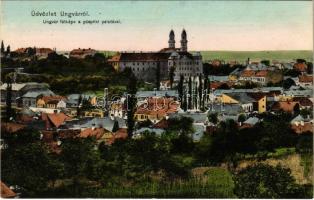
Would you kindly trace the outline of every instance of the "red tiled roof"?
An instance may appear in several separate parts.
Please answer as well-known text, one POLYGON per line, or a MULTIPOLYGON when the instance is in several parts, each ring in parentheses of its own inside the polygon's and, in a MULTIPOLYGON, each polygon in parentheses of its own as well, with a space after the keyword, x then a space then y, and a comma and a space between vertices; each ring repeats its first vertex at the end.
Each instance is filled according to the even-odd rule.
POLYGON ((36 53, 47 53, 47 54, 55 52, 51 49, 49 48, 36 48, 36 53))
POLYGON ((301 106, 304 106, 309 107, 307 106, 313 107, 313 103, 312 102, 309 98, 305 97, 293 97, 293 101, 295 101, 299 102, 301 106))
POLYGON ((300 134, 306 132, 312 132, 313 134, 313 124, 310 122, 305 122, 304 125, 298 125, 298 126, 294 124, 290 126, 292 127, 291 128, 295 133, 300 134))
POLYGON ((262 71, 257 71, 255 74, 256 77, 266 77, 268 73, 268 71, 266 70, 260 70, 262 71))
POLYGON ((55 126, 57 128, 61 125, 67 120, 69 120, 72 118, 68 116, 63 113, 51 113, 53 114, 42 113, 42 120, 47 121, 48 119, 50 123, 51 122, 53 126, 55 126))
POLYGON ((277 111, 282 110, 286 112, 293 112, 294 110, 294 106, 300 102, 292 101, 279 101, 281 102, 277 102, 272 106, 272 110, 277 111))
POLYGON ((259 92, 251 92, 253 93, 248 93, 246 94, 257 101, 261 99, 266 96, 266 94, 259 92))
POLYGON ((0 190, 1 188, 1 197, 4 198, 12 198, 16 196, 17 196, 15 192, 14 192, 6 185, 1 181, 0 180, 1 185, 0 190))
POLYGON ((313 76, 307 75, 301 75, 303 76, 299 76, 299 82, 301 82, 308 83, 313 82, 313 76))
POLYGON ((114 140, 121 139, 126 139, 128 136, 127 129, 125 128, 121 128, 119 129, 114 133, 112 138, 110 138, 107 142, 107 144, 111 145, 112 144, 116 141, 114 140))
POLYGON ((10 122, 2 122, 1 125, 1 131, 4 132, 10 133, 14 133, 25 128, 26 126, 26 125, 10 122))
POLYGON ((254 76, 255 72, 251 70, 244 70, 241 74, 242 77, 250 77, 254 76))
POLYGON ((303 72, 307 71, 307 65, 304 63, 295 63, 293 67, 295 68, 293 69, 299 70, 297 71, 303 72))
POLYGON ((171 98, 149 98, 147 102, 141 105, 137 108, 136 114, 144 114, 160 116, 164 116, 168 113, 173 113, 177 111, 179 107, 179 103, 173 100, 175 99, 171 98))
POLYGON ((97 51, 93 49, 73 49, 70 53, 70 55, 82 55, 90 53, 94 53, 97 51))
POLYGON ((54 102, 58 102, 57 103, 61 100, 66 100, 67 98, 63 96, 43 96, 42 99, 45 103, 52 102, 50 103, 54 102))
POLYGON ((102 128, 86 128, 85 130, 81 131, 81 133, 77 136, 80 137, 84 138, 91 137, 95 137, 96 139, 100 139, 104 134, 104 129, 102 128))

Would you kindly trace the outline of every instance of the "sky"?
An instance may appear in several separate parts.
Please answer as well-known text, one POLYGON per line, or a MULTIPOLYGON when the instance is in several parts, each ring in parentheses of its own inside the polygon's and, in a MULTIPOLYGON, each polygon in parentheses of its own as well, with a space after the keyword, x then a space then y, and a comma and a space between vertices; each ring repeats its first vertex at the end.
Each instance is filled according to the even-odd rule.
POLYGON ((59 1, 1 1, 1 18, 2 22, 0 27, 1 39, 14 50, 20 47, 26 47, 30 46, 56 48, 58 50, 70 50, 76 48, 93 48, 97 50, 130 51, 155 51, 168 46, 169 30, 173 29, 175 33, 176 47, 180 47, 180 40, 182 29, 187 30, 188 50, 224 50, 243 51, 266 50, 313 50, 313 10, 311 1, 180 1, 59 1), (81 12, 87 11, 90 16, 70 18, 74 20, 121 20, 118 24, 102 24, 86 25, 76 24, 72 25, 58 24, 44 24, 42 20, 51 20, 70 19, 65 17, 53 17, 31 16, 32 11, 39 12, 55 12, 59 15, 59 11, 72 12, 76 11, 81 12))

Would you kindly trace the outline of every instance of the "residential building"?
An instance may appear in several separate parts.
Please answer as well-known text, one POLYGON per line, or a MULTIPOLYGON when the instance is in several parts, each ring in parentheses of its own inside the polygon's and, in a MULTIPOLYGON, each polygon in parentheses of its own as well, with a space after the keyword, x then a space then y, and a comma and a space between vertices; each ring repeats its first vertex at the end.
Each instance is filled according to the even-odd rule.
POLYGON ((74 49, 70 52, 69 57, 72 58, 84 59, 87 56, 93 56, 98 52, 95 50, 90 48, 86 49, 82 49, 78 48, 80 49, 74 49))

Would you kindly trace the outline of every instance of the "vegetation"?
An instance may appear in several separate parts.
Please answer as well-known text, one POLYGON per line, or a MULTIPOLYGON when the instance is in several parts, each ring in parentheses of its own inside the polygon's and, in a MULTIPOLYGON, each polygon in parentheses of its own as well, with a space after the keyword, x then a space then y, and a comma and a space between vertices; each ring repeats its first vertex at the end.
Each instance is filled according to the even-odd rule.
POLYGON ((235 183, 235 187, 234 191, 237 196, 241 198, 308 198, 312 196, 307 196, 307 194, 302 187, 296 184, 294 179, 291 175, 291 171, 287 169, 280 166, 273 167, 268 165, 260 164, 254 166, 250 166, 240 171, 234 178, 235 183))

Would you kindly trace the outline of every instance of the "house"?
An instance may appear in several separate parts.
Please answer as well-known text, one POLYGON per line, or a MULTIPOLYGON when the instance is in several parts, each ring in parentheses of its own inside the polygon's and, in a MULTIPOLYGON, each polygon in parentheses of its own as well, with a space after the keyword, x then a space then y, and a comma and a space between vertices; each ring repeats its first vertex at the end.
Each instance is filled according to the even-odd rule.
POLYGON ((309 132, 313 133, 313 120, 312 120, 308 118, 306 119, 304 118, 300 115, 298 115, 298 116, 291 120, 290 124, 291 128, 295 133, 299 134, 307 132, 309 132))
POLYGON ((87 111, 84 111, 84 116, 87 117, 98 117, 102 118, 104 117, 104 113, 102 109, 91 109, 87 111))
POLYGON ((74 49, 70 52, 69 57, 72 58, 84 59, 87 56, 93 56, 98 52, 95 50, 90 48, 86 49, 82 49, 78 48, 80 49, 74 49))
POLYGON ((42 59, 47 58, 49 54, 55 53, 55 50, 53 50, 49 48, 35 48, 35 55, 38 59, 42 59))
POLYGON ((122 101, 120 102, 114 102, 110 104, 109 112, 109 116, 115 117, 124 118, 126 113, 126 109, 123 102, 122 101))
POLYGON ((5 184, 1 181, 0 180, 1 187, 0 185, 1 193, 1 198, 14 198, 18 196, 18 195, 5 184))
POLYGON ((285 112, 293 113, 295 108, 298 106, 300 106, 299 102, 295 101, 280 101, 276 102, 272 105, 271 110, 274 111, 281 111, 281 110, 285 112))
POLYGON ((293 65, 293 69, 294 69, 300 72, 307 72, 307 66, 304 62, 298 63, 298 62, 293 65))
POLYGON ((57 95, 53 96, 43 96, 38 98, 36 107, 41 108, 49 108, 53 109, 60 108, 58 109, 65 108, 66 108, 66 97, 62 96, 58 96, 57 95))
POLYGON ((37 89, 31 90, 26 93, 22 96, 22 103, 23 107, 36 107, 37 102, 38 98, 38 97, 43 96, 51 96, 55 95, 52 91, 47 88, 45 89, 37 89))
POLYGON ((103 128, 111 132, 115 132, 117 129, 121 128, 125 128, 126 126, 125 120, 117 118, 113 118, 113 119, 109 117, 100 118, 96 117, 94 118, 83 118, 85 119, 66 121, 66 123, 60 128, 67 129, 76 129, 95 128, 103 128))
POLYGON ((145 100, 152 97, 162 97, 178 99, 179 95, 177 90, 158 90, 160 91, 154 90, 156 91, 139 91, 136 93, 136 97, 140 100, 145 100))
POLYGON ((244 111, 245 112, 252 112, 253 110, 253 102, 255 102, 255 100, 251 97, 249 96, 245 93, 229 93, 227 94, 222 94, 221 101, 224 104, 240 104, 244 111))
POLYGON ((311 75, 301 75, 297 78, 299 79, 298 81, 298 85, 304 88, 312 88, 313 86, 313 76, 311 75))
POLYGON ((128 136, 127 129, 125 128, 119 128, 113 135, 113 137, 109 139, 110 140, 106 143, 109 145, 111 145, 117 140, 126 139, 128 136))
POLYGON ((267 94, 260 92, 250 92, 252 93, 248 93, 246 94, 255 100, 253 103, 253 109, 254 111, 258 111, 258 113, 261 113, 266 112, 267 106, 266 108, 267 100, 267 94))
MULTIPOLYGON (((22 102, 22 96, 28 92, 28 91, 37 90, 44 90, 48 88, 49 86, 48 84, 42 83, 30 82, 26 82, 28 83, 12 83, 11 86, 11 98, 12 104, 17 106, 21 106, 22 102)), ((1 96, 1 102, 3 105, 6 101, 7 85, 8 87, 7 83, 5 83, 0 86, 1 96)))
POLYGON ((300 103, 300 107, 303 109, 309 109, 313 108, 313 102, 309 99, 311 98, 305 97, 293 97, 292 100, 293 101, 299 102, 300 103))
POLYGON ((70 120, 71 120, 71 118, 63 113, 59 112, 61 113, 51 113, 53 114, 42 113, 41 118, 41 120, 45 121, 45 126, 46 130, 50 130, 59 128, 65 121, 70 120))
POLYGON ((96 97, 95 95, 83 94, 71 94, 67 96, 66 107, 71 108, 76 108, 80 105, 78 105, 79 101, 79 99, 84 100, 84 99, 89 101, 91 104, 91 105, 95 106, 97 104, 96 97))
POLYGON ((254 126, 260 121, 259 118, 255 117, 251 117, 249 118, 245 121, 242 123, 241 128, 252 128, 254 126))
POLYGON ((2 134, 5 133, 15 133, 26 128, 26 125, 12 122, 2 122, 1 125, 1 130, 2 134))
POLYGON ((154 123, 156 123, 167 116, 169 114, 177 112, 179 108, 179 102, 176 101, 172 98, 166 98, 153 97, 149 98, 136 109, 134 117, 136 121, 144 121, 149 120, 153 122, 154 123))
POLYGON ((164 129, 156 128, 143 127, 141 128, 137 130, 136 129, 133 135, 133 138, 137 138, 141 137, 143 133, 148 132, 152 132, 156 134, 157 136, 161 136, 165 131, 164 129))
POLYGON ((169 115, 169 119, 174 118, 188 117, 193 119, 193 126, 194 132, 191 137, 192 137, 193 141, 197 142, 198 141, 202 138, 207 126, 211 124, 208 122, 207 113, 189 112, 186 113, 173 113, 169 115))

